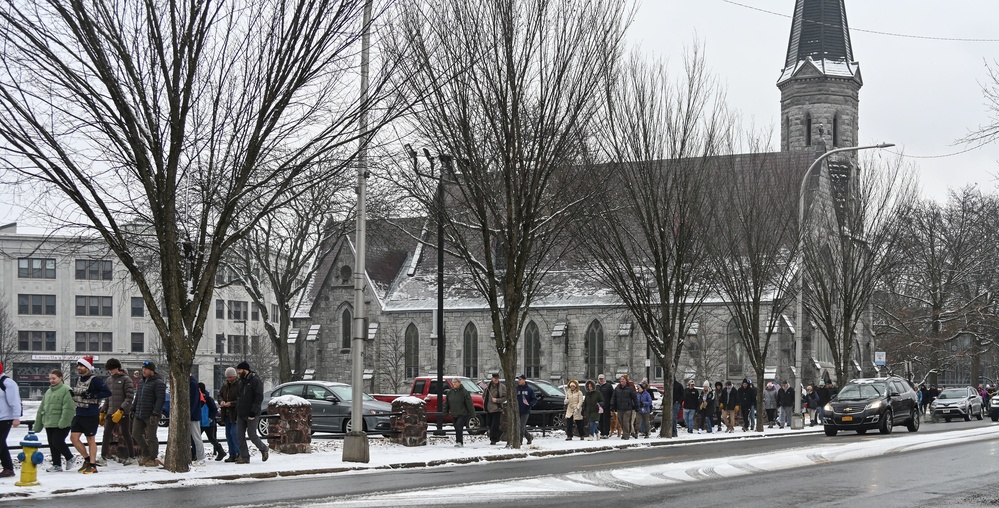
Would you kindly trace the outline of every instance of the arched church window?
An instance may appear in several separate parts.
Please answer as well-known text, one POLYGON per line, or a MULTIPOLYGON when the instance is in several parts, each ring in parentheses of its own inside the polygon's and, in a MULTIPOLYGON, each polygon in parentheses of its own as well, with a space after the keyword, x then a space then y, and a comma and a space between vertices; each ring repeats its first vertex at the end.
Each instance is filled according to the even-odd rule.
POLYGON ((541 366, 541 345, 539 328, 535 322, 531 320, 525 329, 524 336, 524 369, 525 375, 529 378, 536 378, 540 376, 541 366))
POLYGON ((341 333, 342 334, 341 341, 341 349, 351 349, 352 331, 352 317, 349 309, 345 309, 342 314, 341 333))
POLYGON ((832 143, 833 147, 839 147, 839 116, 840 115, 836 114, 833 119, 832 134, 832 143))
POLYGON ((605 372, 604 334, 602 326, 598 320, 594 320, 588 327, 584 337, 585 347, 585 355, 586 372, 587 378, 592 379, 605 372))
POLYGON ((411 323, 407 328, 405 334, 404 354, 405 364, 405 371, 407 379, 419 376, 419 333, 416 325, 411 323))
POLYGON ((478 376, 477 372, 478 358, 478 336, 476 326, 470 322, 465 327, 463 339, 463 374, 465 377, 474 378, 478 376))

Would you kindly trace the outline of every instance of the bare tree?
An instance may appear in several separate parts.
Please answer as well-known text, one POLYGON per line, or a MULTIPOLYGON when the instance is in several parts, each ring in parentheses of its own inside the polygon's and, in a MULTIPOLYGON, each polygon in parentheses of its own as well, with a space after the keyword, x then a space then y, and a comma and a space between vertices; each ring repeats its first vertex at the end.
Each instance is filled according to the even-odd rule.
MULTIPOLYGON (((688 376, 688 379, 701 380, 720 379, 724 376, 726 363, 728 356, 728 344, 724 335, 716 333, 700 333, 696 334, 688 334, 683 343, 683 350, 686 354, 682 358, 677 370, 677 379, 681 381, 683 376, 688 376)), ((699 387, 701 381, 697 381, 699 387)))
MULTIPOLYGON (((609 161, 607 190, 592 208, 594 217, 583 226, 588 230, 583 246, 596 277, 620 298, 643 332, 657 361, 663 368, 667 387, 676 376, 683 340, 706 296, 711 292, 707 243, 711 202, 710 191, 712 160, 723 144, 728 118, 722 103, 723 96, 707 72, 703 55, 696 47, 686 57, 683 76, 673 80, 662 62, 647 66, 636 54, 609 85, 607 116, 601 135, 609 161)), ((670 438, 674 414, 664 415, 661 436, 670 438)), ((664 390, 663 408, 672 406, 672 389, 664 390)))
POLYGON ((999 139, 999 61, 994 61, 991 65, 985 62, 988 73, 988 77, 981 85, 983 95, 989 119, 987 123, 981 125, 962 140, 967 143, 980 143, 985 144, 993 142, 999 139))
POLYGON ((189 409, 186 381, 211 308, 216 272, 224 255, 264 216, 322 180, 303 178, 318 161, 327 162, 334 173, 350 171, 361 141, 369 139, 398 110, 386 101, 385 76, 395 73, 386 57, 382 76, 371 80, 369 100, 361 102, 355 93, 364 0, 250 0, 246 2, 81 2, 6 0, 0 12, 0 34, 5 45, 0 86, 0 163, 4 169, 36 184, 56 199, 66 221, 96 234, 108 244, 140 291, 166 351, 173 390, 171 428, 166 465, 172 471, 188 471, 190 460, 185 428, 189 409), (136 261, 141 252, 152 252, 157 271, 144 272, 136 261), (357 133, 358 118, 373 111, 370 131, 357 133), (161 289, 162 301, 153 297, 161 289))
POLYGON ((872 159, 865 159, 865 174, 855 173, 847 177, 851 162, 843 159, 829 159, 829 178, 816 178, 818 185, 812 200, 806 201, 805 220, 800 231, 802 236, 802 255, 806 286, 802 298, 804 310, 816 322, 819 334, 829 344, 839 384, 848 379, 856 349, 856 336, 864 316, 869 314, 873 296, 901 260, 897 249, 903 237, 903 225, 910 207, 915 200, 915 183, 911 171, 903 165, 900 157, 883 165, 872 159))
POLYGON ((378 360, 377 372, 381 379, 379 389, 384 391, 386 385, 393 392, 403 391, 407 388, 405 370, 405 352, 404 329, 398 328, 391 330, 385 330, 377 342, 378 352, 377 356, 378 360))
MULTIPOLYGON (((332 239, 340 237, 350 225, 348 220, 352 207, 352 186, 347 173, 341 173, 321 186, 308 189, 300 196, 262 218, 240 243, 229 263, 238 275, 240 284, 244 287, 260 313, 265 331, 277 357, 278 377, 282 384, 293 379, 301 379, 305 369, 305 337, 302 333, 296 338, 294 361, 290 358, 288 341, 293 307, 313 281, 316 274, 331 252, 332 239), (269 305, 272 301, 280 311, 273 316, 269 305)), ((317 178, 323 178, 321 169, 315 172, 317 178)))
MULTIPOLYGON (((796 294, 794 280, 797 245, 797 205, 799 173, 808 160, 794 153, 769 153, 762 150, 765 145, 756 140, 750 140, 750 153, 719 159, 714 186, 718 205, 712 219, 710 230, 711 261, 721 298, 733 318, 739 341, 754 371, 756 387, 763 387, 767 361, 772 358, 770 348, 783 323, 782 315, 796 294)), ((757 390, 757 407, 763 407, 763 390, 757 390)), ((763 431, 763 420, 757 419, 757 430, 763 431)))
MULTIPOLYGON (((565 225, 582 202, 585 189, 579 185, 587 152, 586 138, 598 109, 600 82, 622 42, 627 9, 619 2, 596 0, 580 2, 561 0, 497 1, 435 0, 412 5, 401 16, 396 38, 400 45, 413 40, 416 56, 408 61, 405 73, 414 77, 407 85, 408 97, 424 96, 413 116, 416 133, 424 143, 454 158, 456 165, 440 184, 444 199, 437 201, 438 180, 410 179, 403 181, 423 208, 434 212, 447 203, 443 216, 447 253, 461 261, 464 277, 487 302, 490 310, 492 333, 510 394, 514 392, 519 338, 524 319, 546 273, 568 248, 565 225)), ((507 404, 505 411, 511 436, 507 446, 520 448, 517 404, 507 404)))

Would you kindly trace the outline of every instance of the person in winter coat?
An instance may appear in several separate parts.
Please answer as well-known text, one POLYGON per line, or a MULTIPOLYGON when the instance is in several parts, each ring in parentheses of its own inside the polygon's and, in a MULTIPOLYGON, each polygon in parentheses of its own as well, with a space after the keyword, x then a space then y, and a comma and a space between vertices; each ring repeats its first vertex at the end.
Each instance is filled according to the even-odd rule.
POLYGON ((239 443, 237 433, 237 426, 236 405, 238 397, 239 382, 236 369, 233 367, 228 367, 225 372, 225 380, 219 389, 218 396, 218 404, 222 413, 222 417, 225 428, 225 433, 228 449, 229 457, 225 459, 225 462, 235 462, 239 455, 239 443))
POLYGON ((459 448, 463 446, 463 432, 471 416, 475 414, 475 410, 471 395, 464 387, 458 377, 451 380, 451 388, 445 398, 442 411, 452 417, 453 423, 456 433, 456 442, 455 447, 459 448))
POLYGON ((237 432, 239 440, 240 455, 234 463, 241 464, 250 464, 250 457, 247 442, 247 435, 260 452, 262 460, 266 462, 269 457, 269 452, 267 447, 257 435, 257 418, 263 398, 263 384, 259 377, 250 370, 249 362, 243 361, 236 366, 240 381, 236 408, 237 416, 237 432))
POLYGON ((794 404, 794 390, 790 386, 787 380, 783 381, 781 389, 778 390, 777 401, 780 411, 780 415, 779 419, 780 423, 780 428, 784 428, 785 425, 790 426, 792 419, 792 415, 794 404))
POLYGON ((588 380, 585 385, 586 389, 583 402, 583 412, 584 418, 588 425, 589 431, 589 439, 593 441, 598 440, 601 436, 599 427, 602 414, 607 411, 605 407, 605 400, 601 392, 596 388, 596 384, 591 380, 588 380))
POLYGON ((579 389, 579 384, 577 380, 570 380, 568 384, 568 390, 565 396, 565 405, 566 409, 564 414, 566 427, 566 440, 570 442, 573 438, 573 428, 575 427, 580 440, 584 439, 583 401, 584 397, 583 393, 579 389))
POLYGON ((0 471, 0 478, 15 477, 14 466, 7 443, 7 439, 11 429, 19 426, 23 412, 23 408, 19 393, 19 388, 16 382, 4 373, 2 363, 0 363, 0 385, 2 389, 0 393, 0 463, 2 467, 0 471))
POLYGON ((72 423, 70 437, 71 442, 84 460, 79 472, 86 474, 97 473, 97 456, 96 435, 100 422, 100 414, 101 400, 111 397, 111 392, 102 378, 93 374, 93 356, 84 356, 77 361, 77 370, 79 377, 76 385, 72 387, 73 398, 77 405, 76 414, 72 423), (81 435, 86 437, 87 441, 86 447, 82 442, 81 435))
POLYGON ((773 428, 776 420, 777 404, 777 390, 773 382, 768 382, 763 394, 763 403, 768 423, 768 428, 773 428))
POLYGON ((742 386, 739 390, 740 405, 742 413, 743 423, 743 432, 751 429, 755 429, 756 419, 756 402, 757 392, 748 378, 743 380, 742 386))
POLYGON ((496 445, 499 441, 502 434, 501 429, 502 411, 507 398, 506 386, 500 381, 500 377, 498 373, 493 373, 490 383, 486 386, 483 398, 486 414, 487 424, 489 428, 489 437, 491 445, 496 445))
POLYGON ((200 463, 204 463, 205 455, 204 443, 201 436, 202 407, 204 403, 202 394, 198 385, 198 380, 191 374, 189 374, 190 419, 189 426, 189 432, 192 451, 191 462, 200 463))
POLYGON ((132 425, 132 435, 136 440, 139 450, 139 465, 145 467, 155 467, 162 464, 158 459, 158 446, 157 429, 162 413, 166 395, 166 386, 163 380, 156 372, 156 367, 154 363, 146 360, 143 364, 142 373, 143 377, 136 391, 135 401, 132 407, 133 416, 132 425))
POLYGON ((698 411, 704 420, 704 427, 711 433, 716 433, 712 424, 712 420, 717 408, 717 402, 715 391, 712 390, 710 382, 705 381, 702 387, 702 391, 699 397, 698 411))
POLYGON ((520 375, 516 378, 517 382, 517 388, 516 397, 519 411, 520 421, 520 431, 521 439, 526 439, 528 445, 532 444, 533 438, 531 434, 527 432, 527 422, 529 418, 531 409, 537 402, 536 396, 532 388, 527 384, 525 375, 520 375))
MULTIPOLYGON (((647 390, 647 385, 640 385, 636 387, 636 393, 638 400, 637 415, 638 413, 638 428, 633 430, 641 433, 645 438, 649 437, 651 426, 650 417, 652 410, 652 400, 651 396, 647 390)), ((637 433, 633 433, 633 437, 637 438, 637 433)))
POLYGON ((131 407, 133 402, 135 389, 131 379, 122 369, 120 361, 115 358, 110 358, 105 363, 105 369, 109 375, 105 381, 111 392, 111 397, 105 400, 101 409, 101 419, 104 423, 104 431, 101 448, 101 458, 106 461, 116 459, 127 465, 135 463, 135 446, 131 434, 131 407))
POLYGON ((740 409, 740 401, 738 391, 733 386, 731 381, 726 381, 724 389, 722 390, 718 399, 718 403, 721 414, 721 419, 726 428, 725 432, 730 433, 734 432, 736 421, 736 414, 740 409))
POLYGON ((684 421, 689 433, 694 433, 695 417, 699 407, 700 391, 696 389, 694 380, 689 380, 687 389, 684 390, 682 401, 684 418, 684 421))
MULTIPOLYGON (((213 447, 216 461, 221 461, 225 459, 226 454, 224 449, 217 439, 217 425, 218 407, 216 402, 207 390, 204 383, 198 383, 199 390, 204 401, 201 412, 201 432, 206 435, 213 447), (208 425, 206 426, 206 417, 208 425)), ((200 434, 198 439, 200 442, 200 434)))
POLYGON ((601 415, 599 427, 601 438, 608 438, 610 431, 611 415, 609 406, 613 395, 614 386, 606 380, 605 374, 600 373, 596 385, 596 389, 601 392, 605 404, 604 411, 601 415))
POLYGON ((36 415, 32 431, 36 433, 45 430, 50 449, 51 465, 45 470, 49 472, 69 471, 72 465, 72 453, 66 439, 69 434, 72 421, 75 415, 76 404, 72 397, 72 391, 64 382, 64 376, 61 370, 56 369, 51 371, 49 375, 50 387, 45 393, 36 415))
POLYGON ((807 407, 810 419, 810 426, 814 427, 817 421, 821 421, 822 413, 822 409, 819 404, 819 400, 818 395, 815 393, 813 385, 809 385, 806 389, 805 397, 803 402, 807 405, 807 407))
POLYGON ((674 379, 673 386, 672 410, 671 417, 673 422, 672 437, 678 437, 678 428, 677 415, 679 412, 682 402, 684 390, 682 384, 674 379))
POLYGON ((626 440, 630 438, 635 432, 633 426, 633 413, 638 407, 637 393, 634 387, 629 382, 627 374, 621 376, 620 381, 613 391, 610 404, 612 410, 617 412, 618 419, 623 431, 622 437, 626 440))

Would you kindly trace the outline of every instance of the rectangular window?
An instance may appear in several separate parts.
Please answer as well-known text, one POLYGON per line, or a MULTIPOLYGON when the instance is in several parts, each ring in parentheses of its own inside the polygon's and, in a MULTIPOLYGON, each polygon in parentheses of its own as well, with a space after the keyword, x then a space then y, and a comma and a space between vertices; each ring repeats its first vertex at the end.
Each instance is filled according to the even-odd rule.
POLYGON ((56 351, 56 331, 18 331, 18 349, 22 351, 56 351))
POLYGON ((225 319, 225 305, 223 300, 217 298, 216 303, 216 319, 225 319))
POLYGON ((131 352, 136 353, 140 353, 144 352, 144 333, 140 332, 131 332, 131 352))
POLYGON ((108 296, 76 296, 76 316, 101 316, 108 317, 112 316, 112 297, 108 296))
POLYGON ((52 279, 56 279, 55 259, 43 258, 22 258, 18 260, 18 278, 31 278, 52 279))
POLYGON ((75 263, 75 278, 78 280, 112 280, 112 263, 110 260, 98 259, 77 259, 75 263))
POLYGON ((215 353, 220 354, 225 354, 226 344, 226 339, 224 334, 216 334, 215 339, 215 353))
POLYGON ((233 354, 240 355, 249 353, 247 336, 243 335, 230 335, 228 338, 228 353, 233 354))
POLYGON ((254 321, 259 321, 260 319, 260 313, 259 308, 256 303, 251 303, 251 320, 254 321))
POLYGON ((250 337, 250 349, 247 353, 256 354, 261 354, 263 353, 260 348, 260 337, 256 335, 250 337))
POLYGON ((75 337, 75 347, 77 352, 109 352, 113 351, 112 332, 76 332, 75 337))
POLYGON ((144 301, 142 297, 131 297, 131 317, 144 317, 144 301))
POLYGON ((279 319, 278 314, 278 308, 279 308, 277 304, 271 304, 271 310, 269 318, 271 322, 278 322, 279 319))
POLYGON ((240 321, 244 321, 248 319, 248 309, 249 307, 248 302, 242 301, 236 301, 230 300, 228 303, 228 319, 240 321))
POLYGON ((18 294, 18 314, 27 315, 56 315, 56 295, 40 295, 18 294))

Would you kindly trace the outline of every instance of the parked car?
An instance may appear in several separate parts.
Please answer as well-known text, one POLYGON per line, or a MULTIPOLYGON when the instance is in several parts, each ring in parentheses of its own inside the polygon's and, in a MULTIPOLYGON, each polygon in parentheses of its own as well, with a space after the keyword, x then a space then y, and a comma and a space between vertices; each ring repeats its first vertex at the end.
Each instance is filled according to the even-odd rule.
POLYGON ((920 421, 917 395, 912 384, 901 378, 895 376, 883 378, 867 378, 850 380, 824 408, 824 429, 827 436, 835 436, 839 430, 853 430, 862 435, 871 429, 877 429, 883 434, 891 433, 895 425, 904 424, 910 432, 918 432, 920 421))
MULTIPOLYGON (((527 378, 526 383, 534 391, 537 401, 528 419, 528 426, 535 427, 547 426, 557 428, 565 428, 565 394, 563 388, 547 381, 527 378)), ((479 383, 479 387, 488 385, 490 380, 484 380, 479 383)), ((580 385, 580 391, 586 388, 580 385)), ((502 378, 501 383, 506 382, 502 378)))
POLYGON ((989 416, 993 422, 999 421, 999 395, 995 395, 990 398, 989 407, 989 416))
POLYGON ((983 420, 984 410, 980 394, 973 387, 943 389, 930 406, 932 422, 936 422, 943 418, 946 422, 950 422, 952 418, 963 417, 965 421, 970 421, 972 415, 979 420, 983 420))
MULTIPOLYGON (((458 378, 463 386, 471 395, 474 409, 477 413, 470 418, 467 424, 470 434, 480 434, 486 431, 485 418, 480 414, 484 412, 483 399, 483 390, 472 379, 461 376, 443 376, 444 384, 444 397, 446 401, 450 380, 458 378)), ((429 414, 438 412, 437 398, 438 384, 436 376, 420 376, 413 379, 411 390, 408 396, 415 397, 425 401, 429 424, 435 424, 437 416, 429 414)), ((389 403, 400 397, 405 396, 405 394, 373 394, 374 399, 389 403)), ((451 415, 444 415, 444 423, 454 423, 451 415)))
MULTIPOLYGON (((264 395, 260 411, 260 415, 267 415, 270 398, 286 395, 294 395, 309 401, 312 407, 312 432, 348 433, 351 426, 352 390, 350 384, 334 382, 311 380, 309 381, 295 381, 279 385, 264 395)), ((386 432, 391 429, 390 420, 391 404, 376 400, 370 395, 362 392, 363 428, 364 432, 386 432)), ((258 418, 258 431, 261 436, 268 436, 268 418, 258 418)))

